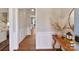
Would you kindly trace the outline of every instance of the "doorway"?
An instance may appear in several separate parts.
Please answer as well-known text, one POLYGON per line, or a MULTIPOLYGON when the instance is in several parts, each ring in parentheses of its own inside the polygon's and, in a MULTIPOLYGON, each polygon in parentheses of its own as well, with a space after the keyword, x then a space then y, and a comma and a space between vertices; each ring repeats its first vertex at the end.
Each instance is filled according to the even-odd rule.
POLYGON ((20 37, 19 42, 20 42, 19 45, 19 49, 17 50, 22 51, 34 51, 36 47, 35 48, 36 43, 35 45, 36 41, 35 43, 35 36, 36 32, 35 34, 36 30, 35 32, 36 27, 35 24, 36 26, 36 21, 35 12, 35 8, 22 8, 18 9, 19 11, 18 15, 19 15, 18 19, 19 17, 19 28, 20 26, 19 31, 20 32, 19 35, 20 36, 19 39, 20 37))

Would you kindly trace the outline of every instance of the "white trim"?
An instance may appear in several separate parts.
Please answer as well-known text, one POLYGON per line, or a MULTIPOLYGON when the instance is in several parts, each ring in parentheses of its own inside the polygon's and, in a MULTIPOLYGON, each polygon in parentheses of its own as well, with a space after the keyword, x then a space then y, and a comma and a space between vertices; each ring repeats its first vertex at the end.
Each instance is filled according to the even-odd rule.
POLYGON ((10 22, 9 29, 9 35, 10 33, 9 40, 9 50, 12 51, 15 49, 18 49, 18 27, 17 29, 18 25, 17 26, 18 22, 17 13, 18 12, 16 8, 9 8, 9 24, 10 22))
POLYGON ((16 7, 15 12, 15 20, 16 24, 15 22, 16 28, 16 33, 15 31, 16 35, 16 38, 17 42, 16 43, 17 45, 15 49, 18 49, 19 47, 19 25, 18 21, 19 23, 18 18, 18 9, 16 7))

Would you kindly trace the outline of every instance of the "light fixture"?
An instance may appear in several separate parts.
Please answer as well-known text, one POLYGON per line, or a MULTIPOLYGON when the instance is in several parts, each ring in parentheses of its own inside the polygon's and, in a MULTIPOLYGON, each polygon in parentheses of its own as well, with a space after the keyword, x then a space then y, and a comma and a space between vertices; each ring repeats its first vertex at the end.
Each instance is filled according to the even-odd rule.
POLYGON ((32 7, 31 11, 33 12, 34 10, 32 7))
POLYGON ((9 26, 9 22, 7 22, 7 26, 9 26))

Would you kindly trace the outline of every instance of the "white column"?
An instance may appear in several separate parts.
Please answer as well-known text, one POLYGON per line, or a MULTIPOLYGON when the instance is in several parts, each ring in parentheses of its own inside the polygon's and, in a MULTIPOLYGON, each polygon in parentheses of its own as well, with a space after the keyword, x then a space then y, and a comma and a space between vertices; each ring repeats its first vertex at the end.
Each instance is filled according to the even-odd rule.
POLYGON ((9 11, 9 24, 10 22, 9 28, 9 32, 10 36, 9 39, 10 37, 9 42, 9 50, 12 51, 18 49, 18 45, 19 47, 18 42, 19 38, 18 35, 19 37, 18 32, 18 9, 14 8, 10 8, 9 11))

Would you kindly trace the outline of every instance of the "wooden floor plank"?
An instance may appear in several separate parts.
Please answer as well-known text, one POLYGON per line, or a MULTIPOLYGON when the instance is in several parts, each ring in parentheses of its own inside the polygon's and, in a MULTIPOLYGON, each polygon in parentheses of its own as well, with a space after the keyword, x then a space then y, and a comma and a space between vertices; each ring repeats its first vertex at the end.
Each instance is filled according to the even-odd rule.
POLYGON ((34 51, 35 49, 35 28, 33 28, 32 31, 32 35, 30 35, 25 38, 24 39, 20 44, 18 51, 34 51))

